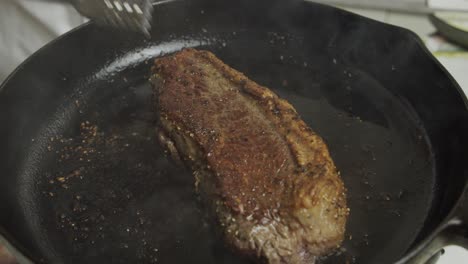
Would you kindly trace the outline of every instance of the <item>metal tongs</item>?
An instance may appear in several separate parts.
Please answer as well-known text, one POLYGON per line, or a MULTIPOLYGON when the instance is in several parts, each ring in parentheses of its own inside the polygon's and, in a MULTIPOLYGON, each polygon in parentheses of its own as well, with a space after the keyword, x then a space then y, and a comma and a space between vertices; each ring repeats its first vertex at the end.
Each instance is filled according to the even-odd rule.
POLYGON ((150 0, 72 0, 72 3, 81 14, 93 20, 97 23, 103 25, 107 25, 118 28, 141 32, 148 36, 151 26, 151 22, 153 10, 152 4, 150 0))
MULTIPOLYGON (((47 1, 60 2, 66 2, 71 4, 84 16, 96 22, 98 25, 111 26, 115 28, 140 32, 148 36, 151 28, 151 23, 153 11, 153 1, 149 0, 49 0, 47 1)), ((174 0, 166 0, 154 3, 155 4, 160 4, 173 1, 174 0)))

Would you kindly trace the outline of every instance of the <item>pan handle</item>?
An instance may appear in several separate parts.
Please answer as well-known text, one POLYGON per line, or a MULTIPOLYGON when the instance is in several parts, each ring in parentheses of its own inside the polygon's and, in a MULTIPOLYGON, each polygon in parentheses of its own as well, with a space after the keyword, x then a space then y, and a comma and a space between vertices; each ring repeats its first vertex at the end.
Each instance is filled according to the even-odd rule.
POLYGON ((468 188, 467 188, 458 204, 454 217, 438 230, 432 240, 426 244, 415 250, 415 254, 400 263, 411 264, 430 264, 435 257, 437 260, 444 247, 454 245, 468 249, 468 188))
POLYGON ((452 245, 456 245, 468 249, 468 239, 466 236, 467 227, 456 226, 452 226, 443 230, 438 234, 424 247, 412 257, 404 263, 407 264, 426 264, 433 263, 432 260, 440 255, 444 247, 452 245))

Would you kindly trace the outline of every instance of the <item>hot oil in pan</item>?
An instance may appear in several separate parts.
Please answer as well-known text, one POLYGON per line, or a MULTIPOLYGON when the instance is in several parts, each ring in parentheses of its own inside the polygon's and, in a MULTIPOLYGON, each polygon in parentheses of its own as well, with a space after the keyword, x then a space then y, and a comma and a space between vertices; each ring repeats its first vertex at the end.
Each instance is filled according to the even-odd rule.
POLYGON ((155 139, 153 104, 149 85, 139 77, 137 84, 115 94, 107 94, 100 99, 105 99, 106 112, 94 112, 94 108, 83 113, 83 118, 76 129, 78 135, 71 137, 58 136, 50 139, 50 152, 55 154, 58 166, 56 171, 50 173, 43 185, 45 197, 51 201, 49 211, 54 220, 48 223, 56 228, 58 236, 50 239, 56 239, 57 252, 61 252, 66 263, 181 263, 193 262, 216 263, 230 254, 212 254, 219 246, 214 239, 194 191, 194 180, 190 173, 182 168, 176 166, 167 159, 155 139))
MULTIPOLYGON (((264 39, 260 39, 261 33, 257 32, 256 37, 239 37, 234 43, 214 52, 223 60, 231 66, 243 72, 254 81, 271 88, 293 105, 306 123, 324 139, 348 190, 348 206, 352 209, 347 226, 347 234, 343 247, 330 257, 321 259, 323 263, 391 263, 403 256, 417 238, 426 217, 429 212, 435 183, 431 177, 434 166, 429 144, 425 132, 417 115, 409 104, 370 74, 351 62, 336 55, 344 52, 335 50, 332 42, 323 48, 323 41, 307 41, 298 34, 269 32, 264 39), (266 61, 257 58, 271 58, 266 61)), ((388 76, 400 76, 403 70, 391 64, 377 66, 382 69, 387 68, 388 76)), ((238 36, 245 33, 237 32, 238 36)))
MULTIPOLYGON (((194 179, 188 171, 175 165, 165 155, 156 141, 155 132, 154 104, 147 78, 140 75, 150 65, 140 65, 140 70, 130 71, 127 76, 117 75, 115 82, 109 82, 87 105, 75 127, 67 134, 51 138, 50 153, 55 156, 58 166, 56 171, 48 172, 47 180, 40 183, 44 198, 49 200, 47 211, 51 219, 44 224, 55 229, 57 233, 49 239, 59 254, 57 258, 69 263, 241 263, 248 262, 232 254, 214 234, 209 220, 205 219, 202 207, 194 191, 194 179)), ((433 183, 422 180, 432 168, 424 135, 410 109, 403 105, 380 84, 359 70, 343 66, 332 58, 326 62, 301 61, 301 57, 275 51, 278 56, 272 57, 270 62, 256 61, 254 55, 241 57, 230 51, 229 45, 222 45, 212 50, 227 63, 244 72, 255 81, 272 88, 281 96, 291 102, 306 122, 324 138, 348 189, 348 199, 351 210, 344 246, 334 255, 319 261, 325 263, 359 263, 362 259, 369 263, 378 263, 386 260, 376 259, 377 255, 401 255, 414 240, 428 209, 419 206, 418 200, 428 200, 433 183), (393 240, 406 241, 407 245, 391 243, 393 240)), ((255 42, 249 42, 251 49, 255 50, 255 42)))
POLYGON ((347 67, 338 67, 325 77, 321 76, 319 82, 312 73, 308 80, 285 77, 275 92, 293 104, 306 123, 315 131, 324 138, 347 189, 348 205, 351 209, 344 245, 337 252, 321 259, 320 263, 359 263, 362 258, 368 263, 385 263, 393 261, 377 258, 375 252, 386 252, 382 255, 402 255, 417 237, 419 231, 418 227, 423 223, 430 207, 417 207, 421 200, 429 201, 432 194, 433 183, 426 180, 432 169, 432 158, 422 129, 419 125, 417 118, 410 108, 400 102, 380 84, 366 73, 347 67), (396 244, 392 241, 406 241, 407 245, 396 244), (311 86, 300 85, 307 80, 311 86), (307 87, 298 90, 297 87, 307 87), (296 89, 292 94, 290 89, 296 89))

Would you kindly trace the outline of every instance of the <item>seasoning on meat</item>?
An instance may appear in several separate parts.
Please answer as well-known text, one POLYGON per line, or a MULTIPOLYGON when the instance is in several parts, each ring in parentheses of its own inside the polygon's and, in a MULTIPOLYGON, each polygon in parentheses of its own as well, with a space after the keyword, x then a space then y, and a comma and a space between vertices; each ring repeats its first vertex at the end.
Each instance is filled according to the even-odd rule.
POLYGON ((158 127, 159 139, 174 159, 182 162, 191 168, 196 179, 196 186, 199 193, 212 210, 227 243, 236 251, 270 263, 313 263, 316 257, 329 253, 339 247, 344 238, 345 226, 349 210, 346 205, 346 191, 323 140, 304 123, 291 105, 267 88, 259 85, 223 63, 210 52, 187 49, 173 55, 156 59, 152 78, 159 120, 158 127))

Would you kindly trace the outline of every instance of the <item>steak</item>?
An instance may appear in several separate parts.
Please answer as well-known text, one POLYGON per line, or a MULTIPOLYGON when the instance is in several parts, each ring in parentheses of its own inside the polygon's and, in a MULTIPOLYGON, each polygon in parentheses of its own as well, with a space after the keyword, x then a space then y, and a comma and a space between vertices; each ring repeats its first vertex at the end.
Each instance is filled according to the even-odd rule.
POLYGON ((158 128, 159 140, 174 159, 188 166, 193 172, 198 192, 210 209, 227 244, 236 251, 267 263, 313 263, 317 257, 329 253, 339 247, 344 237, 346 221, 349 213, 346 203, 345 187, 333 162, 324 141, 305 124, 291 104, 280 98, 270 90, 255 83, 239 72, 226 65, 210 52, 186 49, 173 55, 156 59, 152 79, 159 121, 158 128))

